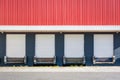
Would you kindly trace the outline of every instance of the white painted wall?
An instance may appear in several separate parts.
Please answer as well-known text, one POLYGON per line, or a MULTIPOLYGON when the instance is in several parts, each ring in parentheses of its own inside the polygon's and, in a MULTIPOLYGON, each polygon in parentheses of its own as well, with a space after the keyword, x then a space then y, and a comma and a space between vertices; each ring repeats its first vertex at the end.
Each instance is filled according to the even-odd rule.
POLYGON ((6 56, 9 57, 25 57, 25 43, 26 45, 25 40, 25 34, 7 34, 6 39, 6 56))
POLYGON ((64 38, 65 43, 64 52, 65 50, 64 55, 66 57, 74 57, 72 58, 83 57, 84 55, 84 35, 82 34, 65 34, 65 40, 64 38))
POLYGON ((35 49, 35 56, 41 58, 47 58, 48 56, 48 58, 56 56, 55 55, 55 35, 53 34, 37 34, 36 36, 35 49))
POLYGON ((94 37, 94 56, 96 57, 100 57, 98 58, 103 57, 112 57, 113 55, 113 35, 111 34, 95 34, 94 37))

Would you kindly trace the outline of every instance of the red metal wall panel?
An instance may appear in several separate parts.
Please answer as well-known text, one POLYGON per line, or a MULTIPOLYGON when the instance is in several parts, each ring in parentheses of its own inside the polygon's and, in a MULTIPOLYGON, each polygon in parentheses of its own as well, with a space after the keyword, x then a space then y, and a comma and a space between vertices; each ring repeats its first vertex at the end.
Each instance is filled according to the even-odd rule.
POLYGON ((3 25, 120 25, 120 0, 0 0, 0 24, 3 25))

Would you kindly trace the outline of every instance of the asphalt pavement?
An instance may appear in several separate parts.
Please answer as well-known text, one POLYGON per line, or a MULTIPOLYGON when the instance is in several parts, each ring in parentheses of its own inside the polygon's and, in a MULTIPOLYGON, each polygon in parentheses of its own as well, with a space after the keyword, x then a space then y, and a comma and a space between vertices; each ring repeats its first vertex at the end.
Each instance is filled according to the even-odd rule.
POLYGON ((120 80, 120 67, 0 67, 0 80, 120 80))
POLYGON ((120 73, 118 72, 4 72, 0 73, 0 80, 120 80, 120 73))

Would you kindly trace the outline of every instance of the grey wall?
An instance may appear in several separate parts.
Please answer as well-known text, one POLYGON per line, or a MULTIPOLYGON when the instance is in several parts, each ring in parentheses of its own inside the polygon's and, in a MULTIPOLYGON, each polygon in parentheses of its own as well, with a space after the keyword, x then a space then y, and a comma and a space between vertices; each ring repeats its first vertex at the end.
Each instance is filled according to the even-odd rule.
POLYGON ((6 54, 6 34, 0 33, 0 65, 3 66, 4 64, 4 57, 6 54))

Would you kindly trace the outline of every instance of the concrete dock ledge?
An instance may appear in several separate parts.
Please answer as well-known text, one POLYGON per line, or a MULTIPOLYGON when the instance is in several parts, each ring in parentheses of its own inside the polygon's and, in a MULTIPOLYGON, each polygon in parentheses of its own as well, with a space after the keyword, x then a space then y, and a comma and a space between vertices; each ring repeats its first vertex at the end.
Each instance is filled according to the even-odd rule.
POLYGON ((118 66, 114 67, 0 67, 0 72, 120 72, 120 67, 118 66))

